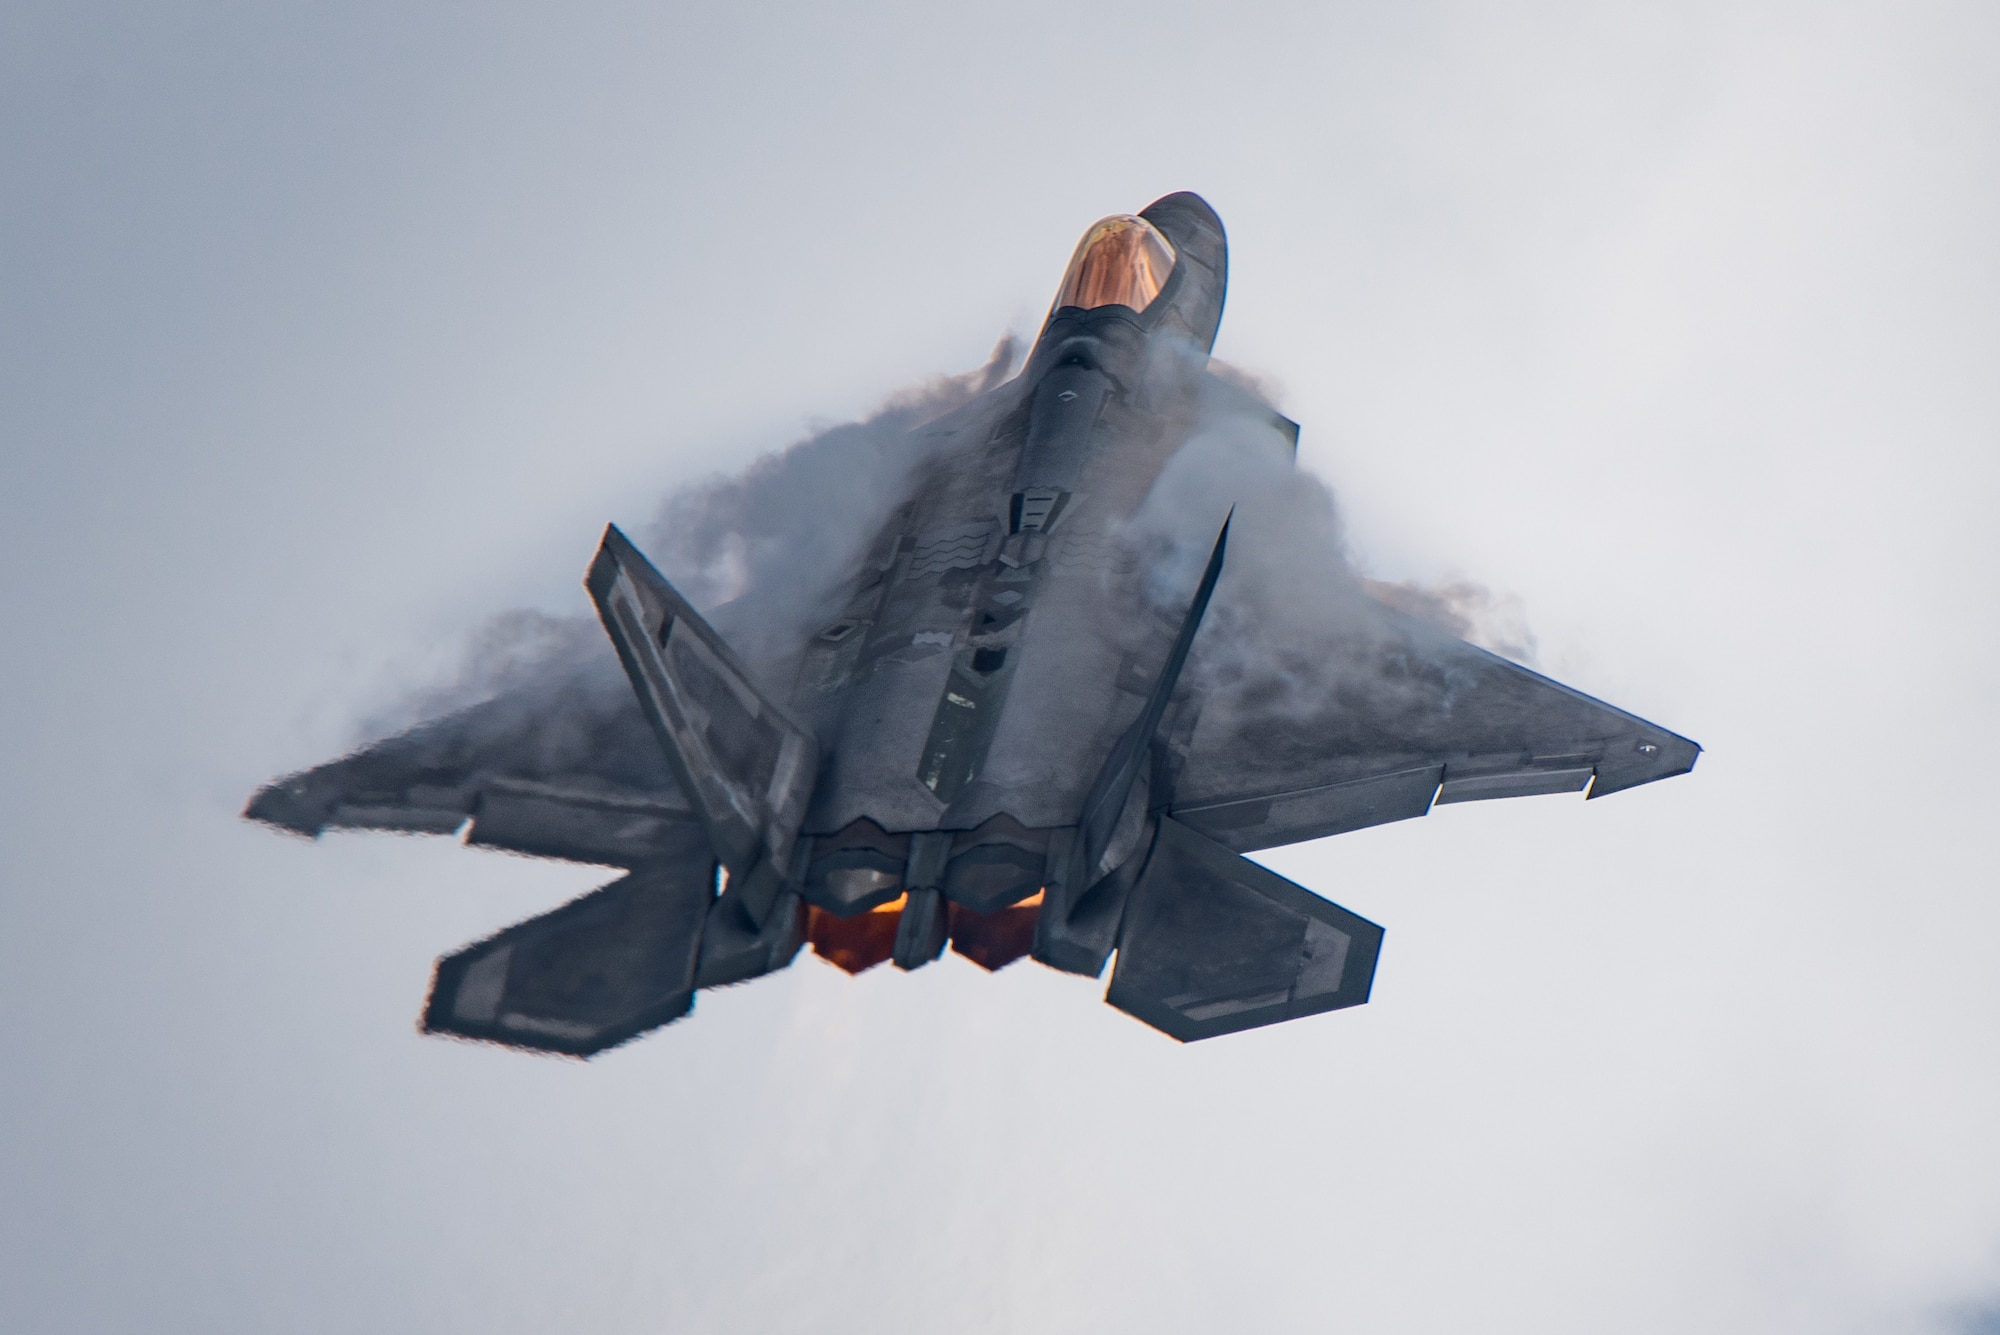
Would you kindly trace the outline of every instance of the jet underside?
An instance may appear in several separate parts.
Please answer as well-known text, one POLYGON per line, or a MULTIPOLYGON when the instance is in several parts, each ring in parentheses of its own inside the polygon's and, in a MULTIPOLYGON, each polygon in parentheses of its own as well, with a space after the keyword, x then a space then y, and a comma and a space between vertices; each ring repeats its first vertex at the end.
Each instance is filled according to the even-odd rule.
POLYGON ((1691 768, 1695 744, 1358 597, 1351 628, 1332 615, 1310 679, 1278 709, 1227 671, 1188 671, 1212 599, 1228 603, 1227 546, 1232 496, 1195 502, 1177 522, 1209 559, 1180 583, 1151 516, 1161 475, 1224 405, 1229 419, 1288 462, 1297 428, 1205 369, 1227 282, 1221 223, 1198 197, 1174 195, 1085 239, 1058 304, 1019 375, 926 427, 923 462, 819 622, 803 630, 781 678, 747 663, 619 531, 610 530, 586 581, 624 675, 616 690, 549 681, 446 717, 260 791, 245 814, 305 834, 341 827, 465 833, 472 844, 626 868, 617 882, 440 960, 424 1018, 427 1031, 585 1056, 688 1013, 696 991, 784 968, 803 945, 851 972, 887 961, 915 969, 951 948, 990 970, 1024 957, 1096 977, 1116 955, 1106 1000, 1180 1040, 1196 1039, 1367 1001, 1382 929, 1241 857, 1248 851, 1421 815, 1437 803, 1590 789, 1593 798, 1691 768))

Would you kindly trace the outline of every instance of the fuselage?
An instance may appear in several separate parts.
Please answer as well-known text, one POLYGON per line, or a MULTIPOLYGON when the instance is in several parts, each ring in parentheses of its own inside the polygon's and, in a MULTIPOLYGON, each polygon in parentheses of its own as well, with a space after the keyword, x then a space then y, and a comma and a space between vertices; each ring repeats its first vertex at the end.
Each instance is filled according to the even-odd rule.
POLYGON ((828 756, 805 829, 824 835, 862 818, 890 830, 970 829, 1002 813, 1031 828, 1068 825, 1112 741, 1136 712, 1171 629, 1146 616, 1135 551, 1123 531, 1184 434, 1188 411, 1185 377, 1170 374, 1129 307, 1058 311, 1018 379, 976 409, 988 420, 946 426, 971 443, 931 459, 915 491, 878 535, 848 605, 811 640, 793 695, 794 710, 818 732, 828 756))
POLYGON ((1584 790, 1594 798, 1691 769, 1696 744, 1375 603, 1343 567, 1331 501, 1290 472, 1298 428, 1208 366, 1227 280, 1221 222, 1200 198, 1179 193, 1087 231, 1021 374, 908 436, 878 441, 898 465, 862 521, 826 514, 814 533, 874 534, 853 572, 800 569, 738 627, 761 626, 749 657, 613 525, 584 577, 623 679, 602 659, 552 659, 537 679, 260 790, 245 814, 305 835, 336 827, 460 833, 477 846, 626 868, 617 882, 440 959, 423 1019, 425 1031, 587 1056, 689 1012, 696 993, 783 969, 805 942, 842 969, 919 968, 950 948, 989 970, 1023 957, 1094 978, 1116 957, 1106 1000, 1183 1042, 1363 1003, 1371 989, 1382 929, 1242 856, 1255 850, 1425 815, 1436 804, 1584 790), (1244 543, 1230 556, 1231 500, 1242 498, 1244 543))
MULTIPOLYGON (((1227 260, 1219 222, 1199 199, 1173 195, 1140 218, 1107 219, 1086 233, 1020 375, 928 429, 940 445, 869 548, 843 607, 810 635, 790 698, 791 712, 818 737, 823 759, 800 835, 810 840, 803 889, 807 902, 846 912, 897 901, 916 837, 942 850, 944 891, 954 903, 997 911, 1039 892, 1111 750, 1145 705, 1179 622, 1146 598, 1144 560, 1128 525, 1192 426, 1221 307, 1227 260)), ((1143 814, 1148 785, 1143 775, 1131 808, 1143 814)), ((1219 498, 1208 533, 1228 509, 1219 498)))

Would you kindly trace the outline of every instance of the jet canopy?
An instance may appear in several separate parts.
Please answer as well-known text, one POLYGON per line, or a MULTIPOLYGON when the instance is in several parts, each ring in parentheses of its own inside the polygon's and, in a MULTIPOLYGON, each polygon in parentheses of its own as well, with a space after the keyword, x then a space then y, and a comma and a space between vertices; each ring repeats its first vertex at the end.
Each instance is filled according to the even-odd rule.
POLYGON ((1077 247, 1054 304, 1056 309, 1073 306, 1088 309, 1117 304, 1142 312, 1158 295, 1177 261, 1173 247, 1153 225, 1136 215, 1114 215, 1097 222, 1088 230, 1077 247))

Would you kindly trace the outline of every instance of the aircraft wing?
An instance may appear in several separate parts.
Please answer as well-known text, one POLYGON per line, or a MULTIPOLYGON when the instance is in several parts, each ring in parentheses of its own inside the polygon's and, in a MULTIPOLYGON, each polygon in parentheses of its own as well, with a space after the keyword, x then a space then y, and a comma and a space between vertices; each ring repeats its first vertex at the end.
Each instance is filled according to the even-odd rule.
POLYGON ((628 868, 680 853, 699 828, 608 645, 594 655, 487 700, 359 750, 347 757, 274 782, 253 797, 244 815, 312 838, 330 828, 450 834, 472 823, 466 842, 538 856, 628 868))
POLYGON ((1179 758, 1169 810, 1175 821, 1241 853, 1423 815, 1436 803, 1584 791, 1593 798, 1691 770, 1700 749, 1694 742, 1372 601, 1365 630, 1330 642, 1326 652, 1302 663, 1297 657, 1209 692, 1179 758))

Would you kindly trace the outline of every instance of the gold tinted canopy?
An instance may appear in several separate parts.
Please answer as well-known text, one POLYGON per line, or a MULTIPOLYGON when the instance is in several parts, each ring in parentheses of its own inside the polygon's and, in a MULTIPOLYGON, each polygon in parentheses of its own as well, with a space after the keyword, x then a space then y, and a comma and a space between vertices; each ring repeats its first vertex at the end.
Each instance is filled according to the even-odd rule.
POLYGON ((1091 226, 1078 245, 1055 302, 1055 309, 1070 306, 1088 309, 1117 304, 1142 312, 1159 293, 1176 261, 1173 247, 1159 231, 1144 219, 1134 215, 1113 215, 1091 226))

